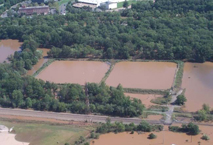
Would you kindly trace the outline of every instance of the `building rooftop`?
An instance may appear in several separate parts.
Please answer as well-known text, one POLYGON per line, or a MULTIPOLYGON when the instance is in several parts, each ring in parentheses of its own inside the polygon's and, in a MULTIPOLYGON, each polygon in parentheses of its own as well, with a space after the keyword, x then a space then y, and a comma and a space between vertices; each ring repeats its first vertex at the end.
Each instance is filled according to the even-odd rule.
POLYGON ((29 7, 23 6, 18 9, 31 9, 34 8, 32 9, 39 8, 49 8, 49 6, 39 6, 29 7))

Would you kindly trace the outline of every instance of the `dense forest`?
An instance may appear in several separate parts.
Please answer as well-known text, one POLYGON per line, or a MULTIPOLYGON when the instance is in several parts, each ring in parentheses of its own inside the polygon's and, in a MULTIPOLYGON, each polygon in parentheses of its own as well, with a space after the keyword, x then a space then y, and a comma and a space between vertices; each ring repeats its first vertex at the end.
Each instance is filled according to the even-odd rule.
POLYGON ((0 7, 0 14, 1 14, 12 6, 20 2, 25 1, 23 0, 0 0, 0 5, 3 5, 1 6, 0 7))
POLYGON ((25 17, 17 17, 2 19, 0 21, 0 39, 12 38, 13 39, 18 39, 25 42, 31 40, 35 41, 39 46, 50 48, 49 57, 60 58, 78 58, 89 57, 106 58, 127 59, 131 57, 135 58, 148 59, 170 60, 173 59, 202 62, 207 60, 212 62, 213 58, 213 4, 212 0, 156 0, 156 3, 148 2, 140 2, 132 5, 132 9, 127 9, 121 12, 91 12, 90 10, 78 9, 73 8, 69 2, 67 9, 68 13, 64 16, 58 15, 38 16, 34 16, 30 19, 25 17))
POLYGON ((22 108, 32 108, 38 110, 46 110, 60 112, 64 112, 66 111, 74 113, 98 113, 110 115, 132 117, 141 115, 143 111, 144 107, 140 100, 136 99, 132 100, 124 95, 123 87, 119 85, 117 88, 108 87, 103 83, 100 85, 92 83, 85 86, 85 88, 77 84, 68 84, 60 86, 53 83, 47 82, 41 81, 43 80, 38 80, 30 76, 25 77, 21 77, 18 72, 15 72, 9 64, 0 64, 0 102, 1 106, 5 107, 22 108))
POLYGON ((136 99, 132 100, 128 97, 125 97, 123 89, 120 85, 116 88, 106 86, 104 83, 100 84, 88 84, 83 88, 82 86, 75 84, 57 85, 53 83, 41 81, 29 76, 23 76, 27 70, 31 69, 33 65, 37 63, 41 56, 41 52, 36 49, 39 47, 45 47, 51 49, 48 54, 49 57, 58 58, 85 58, 83 57, 127 59, 130 58, 170 60, 174 59, 201 62, 207 61, 213 61, 213 2, 210 0, 156 0, 155 4, 151 2, 133 4, 131 9, 127 9, 121 12, 93 12, 89 9, 74 9, 69 2, 67 9, 68 13, 65 16, 56 14, 55 15, 37 16, 35 15, 30 18, 25 16, 17 17, 0 18, 0 39, 18 39, 23 42, 22 48, 22 52, 17 52, 9 58, 11 64, 0 64, 0 105, 6 107, 32 108, 38 110, 59 111, 57 112, 69 111, 75 113, 98 113, 110 115, 125 116, 129 117, 142 115, 144 107, 140 101, 136 99))

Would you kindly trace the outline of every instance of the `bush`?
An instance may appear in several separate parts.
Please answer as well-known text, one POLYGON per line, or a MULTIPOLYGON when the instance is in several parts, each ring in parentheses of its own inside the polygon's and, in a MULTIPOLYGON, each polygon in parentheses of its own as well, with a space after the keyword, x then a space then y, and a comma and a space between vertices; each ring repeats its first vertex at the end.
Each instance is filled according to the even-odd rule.
POLYGON ((192 135, 196 135, 199 134, 200 131, 198 125, 191 123, 190 123, 186 125, 184 124, 183 123, 182 127, 174 126, 169 126, 169 130, 173 132, 184 132, 192 135))
POLYGON ((158 137, 154 134, 152 133, 148 135, 150 136, 148 138, 150 139, 154 139, 158 137))
POLYGON ((206 134, 202 136, 201 139, 205 140, 209 140, 210 139, 209 136, 207 136, 206 134))
POLYGON ((185 96, 184 95, 180 95, 177 97, 177 101, 176 99, 175 104, 180 105, 184 105, 187 100, 185 96))

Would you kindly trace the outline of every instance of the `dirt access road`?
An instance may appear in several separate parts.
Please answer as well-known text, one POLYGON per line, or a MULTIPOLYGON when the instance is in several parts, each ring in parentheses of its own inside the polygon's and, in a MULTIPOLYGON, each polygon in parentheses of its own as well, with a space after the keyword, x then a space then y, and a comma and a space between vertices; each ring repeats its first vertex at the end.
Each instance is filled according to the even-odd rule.
MULTIPOLYGON (((64 113, 60 113, 43 111, 39 111, 20 109, 1 108, 0 109, 0 115, 9 115, 20 116, 33 117, 44 118, 61 120, 70 121, 78 121, 97 122, 101 122, 105 123, 106 119, 109 118, 111 119, 111 122, 122 122, 126 124, 132 123, 137 124, 138 124, 143 120, 139 118, 128 118, 116 117, 112 117, 97 115, 90 115, 80 114, 64 113)), ((158 120, 145 120, 148 122, 152 124, 162 124, 162 122, 158 120)))

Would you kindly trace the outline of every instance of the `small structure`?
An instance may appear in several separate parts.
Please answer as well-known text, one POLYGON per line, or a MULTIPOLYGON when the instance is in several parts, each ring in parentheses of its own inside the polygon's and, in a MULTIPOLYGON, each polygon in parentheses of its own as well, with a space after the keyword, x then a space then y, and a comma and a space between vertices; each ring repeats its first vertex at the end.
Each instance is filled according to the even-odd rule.
POLYGON ((45 15, 49 13, 49 6, 41 6, 29 7, 23 6, 19 8, 19 14, 23 13, 27 15, 31 15, 35 13, 38 14, 44 14, 45 15))
POLYGON ((106 2, 106 8, 109 9, 113 9, 117 8, 117 2, 112 2, 108 1, 110 2, 106 2))
POLYGON ((94 9, 98 6, 96 4, 88 3, 75 3, 74 2, 73 7, 77 8, 90 7, 93 9, 94 9))
POLYGON ((38 4, 46 2, 46 0, 32 0, 33 3, 40 3, 38 4))

